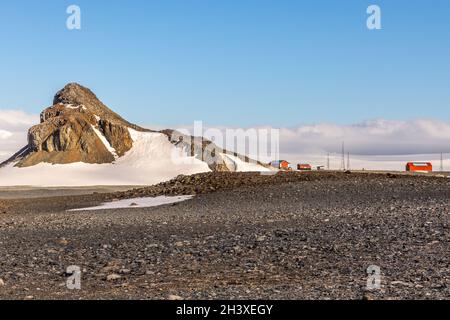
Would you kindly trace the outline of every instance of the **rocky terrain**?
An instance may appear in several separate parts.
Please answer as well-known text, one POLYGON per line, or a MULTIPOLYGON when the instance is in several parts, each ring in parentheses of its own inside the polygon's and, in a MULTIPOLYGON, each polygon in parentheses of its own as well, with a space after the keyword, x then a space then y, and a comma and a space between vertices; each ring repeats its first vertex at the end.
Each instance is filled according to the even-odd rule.
POLYGON ((189 177, 179 177, 163 185, 110 194, 96 194, 33 199, 3 200, 0 216, 0 297, 4 299, 87 299, 91 298, 176 299, 242 299, 450 299, 450 182, 449 178, 376 174, 315 173, 266 176, 254 174, 213 173, 189 177), (67 209, 91 206, 108 199, 141 195, 191 193, 197 194, 194 199, 176 204, 150 208, 113 209, 104 211, 66 212, 67 209), (66 289, 66 267, 77 264, 82 270, 82 290, 66 289), (382 278, 380 290, 366 290, 367 268, 371 265, 380 266, 382 278))
POLYGON ((0 200, 0 213, 5 214, 6 212, 6 208, 8 207, 6 201, 4 201, 0 200))
MULTIPOLYGON (((194 195, 214 192, 220 190, 234 189, 239 187, 248 186, 258 186, 300 182, 322 180, 332 181, 337 180, 344 180, 356 183, 364 183, 364 181, 380 178, 385 179, 411 179, 411 175, 389 173, 385 174, 381 173, 363 173, 353 174, 349 171, 344 173, 331 171, 311 172, 283 171, 277 172, 268 172, 262 174, 251 172, 211 172, 203 173, 187 176, 181 175, 169 181, 164 182, 148 187, 132 189, 121 193, 111 194, 108 198, 120 198, 118 199, 137 197, 152 197, 160 195, 194 195)), ((440 183, 435 177, 423 176, 421 181, 431 181, 440 183)))
POLYGON ((120 191, 125 191, 130 190, 131 186, 120 186, 103 186, 81 187, 32 187, 26 186, 4 187, 0 187, 0 209, 2 205, 2 200, 11 199, 27 199, 47 197, 72 196, 75 195, 83 195, 96 193, 97 194, 102 193, 100 194, 112 193, 120 191))

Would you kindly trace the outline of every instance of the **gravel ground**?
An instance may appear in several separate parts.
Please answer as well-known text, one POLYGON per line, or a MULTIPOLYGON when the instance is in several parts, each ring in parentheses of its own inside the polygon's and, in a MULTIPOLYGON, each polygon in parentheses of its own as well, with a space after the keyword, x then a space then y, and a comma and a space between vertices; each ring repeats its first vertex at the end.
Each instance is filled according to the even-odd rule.
POLYGON ((95 186, 91 187, 32 187, 0 187, 0 199, 35 198, 49 197, 64 196, 81 195, 92 194, 93 192, 100 193, 110 193, 120 191, 124 191, 134 188, 131 186, 95 186))
POLYGON ((450 179, 381 174, 294 173, 261 178, 254 174, 214 174, 175 179, 164 187, 169 195, 189 192, 191 185, 200 186, 194 199, 177 204, 151 208, 120 209, 89 212, 69 212, 65 209, 93 206, 105 200, 163 192, 160 186, 108 195, 100 194, 0 201, 0 298, 11 299, 206 299, 450 299, 450 179), (82 290, 66 289, 66 268, 71 264, 82 268, 82 290), (366 270, 371 264, 381 267, 381 289, 366 291, 367 274, 366 270), (214 190, 203 191, 211 186, 215 180, 214 190))

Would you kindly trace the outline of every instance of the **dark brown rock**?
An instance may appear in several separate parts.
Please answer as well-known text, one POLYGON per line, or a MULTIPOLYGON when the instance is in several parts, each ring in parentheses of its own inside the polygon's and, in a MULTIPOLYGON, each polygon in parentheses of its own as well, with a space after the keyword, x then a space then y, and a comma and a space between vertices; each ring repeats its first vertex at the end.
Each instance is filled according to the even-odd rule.
POLYGON ((31 128, 28 133, 28 146, 12 157, 8 162, 15 161, 17 166, 25 167, 44 162, 55 164, 64 164, 76 162, 95 163, 110 163, 114 161, 115 155, 111 153, 101 140, 95 130, 104 135, 106 139, 115 150, 118 156, 122 156, 132 148, 133 143, 128 128, 142 131, 146 130, 126 121, 107 107, 88 89, 80 85, 72 83, 66 86, 56 94, 53 105, 42 112, 40 118, 41 123, 31 128))
POLYGON ((100 120, 98 125, 99 125, 100 130, 106 138, 110 144, 116 151, 119 156, 122 156, 133 147, 133 142, 128 130, 128 128, 120 124, 116 124, 110 121, 106 120, 100 120))
POLYGON ((63 106, 59 105, 46 109, 43 113, 41 119, 41 124, 35 126, 30 129, 28 135, 28 155, 17 164, 22 167, 31 166, 43 162, 55 164, 63 164, 76 162, 97 163, 108 163, 114 161, 114 157, 107 149, 94 130, 95 123, 95 119, 88 111, 80 112, 81 109, 64 109, 63 106))

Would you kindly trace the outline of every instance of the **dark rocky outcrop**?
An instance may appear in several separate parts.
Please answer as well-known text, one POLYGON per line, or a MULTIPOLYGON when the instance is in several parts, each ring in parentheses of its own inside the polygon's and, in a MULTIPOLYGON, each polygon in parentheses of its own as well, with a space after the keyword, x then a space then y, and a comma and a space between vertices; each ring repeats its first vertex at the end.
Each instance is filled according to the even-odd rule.
POLYGON ((118 156, 123 156, 127 151, 131 149, 133 144, 127 127, 120 124, 116 123, 106 120, 101 119, 98 123, 99 128, 101 132, 106 138, 110 144, 116 151, 118 156))
POLYGON ((113 162, 116 156, 123 156, 132 146, 132 140, 127 128, 132 128, 139 131, 146 131, 146 130, 125 120, 105 106, 89 89, 75 83, 71 83, 66 86, 55 95, 53 105, 42 112, 40 118, 40 124, 29 129, 28 136, 28 145, 7 162, 17 162, 16 166, 23 167, 31 166, 43 162, 55 164, 64 164, 77 162, 94 163, 100 164, 113 162), (115 154, 108 149, 102 141, 99 134, 103 134, 106 139, 115 150, 115 154))
POLYGON ((55 117, 49 118, 44 122, 31 128, 28 134, 28 147, 29 155, 19 162, 19 166, 31 166, 41 162, 56 163, 62 164, 75 162, 98 163, 109 163, 114 161, 114 156, 108 150, 98 136, 94 129, 96 125, 91 116, 75 111, 70 111, 55 117))
MULTIPOLYGON (((181 175, 170 180, 152 186, 134 189, 126 191, 114 193, 107 196, 107 200, 118 199, 126 199, 139 197, 143 197, 187 195, 206 194, 224 190, 229 190, 241 188, 241 193, 245 193, 243 188, 250 187, 262 187, 266 185, 274 186, 277 185, 287 185, 302 182, 322 182, 328 184, 338 182, 345 182, 349 185, 362 185, 366 183, 387 184, 392 177, 388 174, 382 173, 366 173, 362 172, 347 174, 345 172, 329 171, 311 171, 307 172, 291 171, 280 171, 274 174, 269 175, 265 175, 255 172, 216 172, 197 173, 193 175, 181 175)), ((446 184, 450 185, 449 180, 434 176, 416 176, 408 174, 398 174, 396 180, 403 180, 403 185, 416 185, 422 188, 431 190, 439 185, 446 184)))
POLYGON ((225 172, 231 172, 236 171, 236 164, 226 156, 222 156, 225 154, 234 156, 245 162, 253 162, 265 167, 269 167, 268 165, 254 160, 235 152, 231 152, 219 147, 211 141, 202 137, 189 136, 175 130, 168 129, 161 131, 161 132, 167 135, 170 142, 177 146, 186 150, 187 154, 207 163, 209 167, 212 171, 225 172))

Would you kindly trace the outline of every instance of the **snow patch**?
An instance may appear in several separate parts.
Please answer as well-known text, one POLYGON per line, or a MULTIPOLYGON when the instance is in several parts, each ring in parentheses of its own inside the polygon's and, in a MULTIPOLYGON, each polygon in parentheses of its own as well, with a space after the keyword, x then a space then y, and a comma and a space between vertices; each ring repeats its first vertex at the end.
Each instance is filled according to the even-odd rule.
POLYGON ((155 197, 135 198, 103 203, 99 206, 84 208, 68 210, 69 211, 89 211, 110 209, 131 208, 139 208, 154 207, 163 205, 176 203, 192 199, 194 197, 190 195, 180 196, 173 197, 163 196, 155 197))
POLYGON ((87 110, 87 108, 83 105, 73 106, 75 105, 69 104, 62 104, 65 108, 72 109, 77 109, 81 108, 83 110, 87 110))
POLYGON ((113 154, 114 158, 117 159, 118 157, 117 151, 112 147, 106 138, 95 126, 91 125, 92 127, 92 128, 102 142, 109 152, 113 154))
POLYGON ((225 162, 228 164, 227 158, 230 162, 231 161, 234 166, 235 171, 240 172, 265 172, 272 171, 272 170, 263 166, 259 164, 254 161, 250 162, 246 162, 239 158, 239 157, 229 154, 220 154, 225 158, 225 162))
POLYGON ((103 144, 109 152, 111 152, 115 159, 119 158, 118 157, 116 149, 113 148, 109 143, 108 139, 95 127, 91 125, 92 127, 92 128, 97 135, 100 140, 101 140, 103 144))

